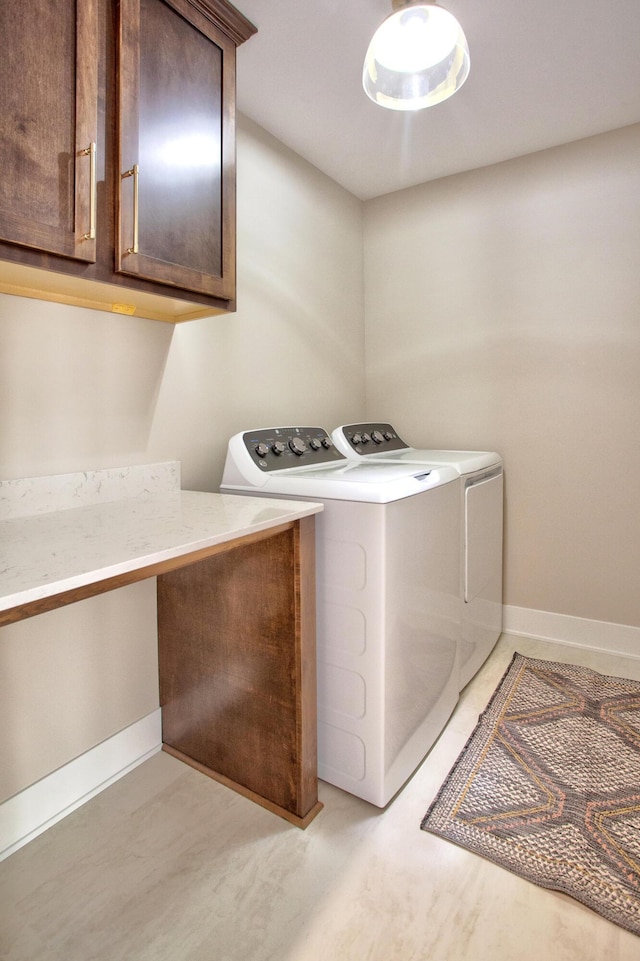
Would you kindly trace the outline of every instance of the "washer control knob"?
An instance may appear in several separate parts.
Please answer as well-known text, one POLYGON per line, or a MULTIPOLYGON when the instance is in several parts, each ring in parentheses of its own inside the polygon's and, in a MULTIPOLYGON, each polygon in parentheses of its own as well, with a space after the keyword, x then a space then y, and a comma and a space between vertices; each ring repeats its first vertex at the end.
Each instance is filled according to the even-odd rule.
POLYGON ((333 442, 331 438, 327 435, 325 435, 322 439, 321 443, 322 445, 325 449, 329 449, 333 446, 333 442))
POLYGON ((376 429, 371 434, 371 439, 376 445, 380 445, 384 441, 384 437, 382 433, 376 429))
POLYGON ((356 433, 352 436, 351 441, 354 446, 358 446, 362 443, 363 439, 361 434, 360 433, 356 433))
POLYGON ((255 450, 256 455, 260 458, 264 458, 269 452, 269 447, 265 444, 261 442, 256 445, 255 450))
POLYGON ((384 430, 383 435, 384 440, 389 441, 391 441, 393 436, 389 431, 385 431, 384 430))
POLYGON ((296 455, 300 456, 304 454, 308 449, 306 443, 299 437, 293 437, 289 442, 289 447, 296 455))
POLYGON ((362 435, 362 442, 363 444, 367 444, 371 439, 370 435, 366 432, 365 431, 362 435))
POLYGON ((278 456, 282 455, 285 450, 285 445, 280 441, 275 441, 272 446, 273 453, 278 456))
POLYGON ((321 443, 317 438, 314 438, 310 439, 309 444, 310 448, 315 451, 319 450, 321 447, 321 443))

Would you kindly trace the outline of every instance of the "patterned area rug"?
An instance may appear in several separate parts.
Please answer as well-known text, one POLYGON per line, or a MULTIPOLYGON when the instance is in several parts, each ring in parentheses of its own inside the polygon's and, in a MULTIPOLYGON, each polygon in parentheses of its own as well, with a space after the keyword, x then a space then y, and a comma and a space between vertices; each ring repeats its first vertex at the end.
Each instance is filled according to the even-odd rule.
POLYGON ((640 682, 603 676, 585 668, 524 657, 517 653, 470 738, 422 822, 423 829, 454 842, 543 887, 566 893, 616 924, 640 936, 640 682))

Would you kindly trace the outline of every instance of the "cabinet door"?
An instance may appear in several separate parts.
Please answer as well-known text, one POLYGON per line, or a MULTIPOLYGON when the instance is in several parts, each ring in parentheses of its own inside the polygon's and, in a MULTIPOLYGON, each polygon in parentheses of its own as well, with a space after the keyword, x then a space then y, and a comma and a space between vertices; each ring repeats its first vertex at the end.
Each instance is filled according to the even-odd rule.
POLYGON ((119 50, 119 117, 120 180, 116 269, 120 272, 231 300, 235 294, 235 45, 203 13, 208 4, 199 1, 197 7, 188 0, 121 0, 119 50))
POLYGON ((3 44, 0 59, 0 169, 0 239, 89 262, 95 261, 97 102, 97 63, 98 57, 96 0, 31 0, 26 6, 23 0, 2 0, 0 7, 0 35, 3 44))

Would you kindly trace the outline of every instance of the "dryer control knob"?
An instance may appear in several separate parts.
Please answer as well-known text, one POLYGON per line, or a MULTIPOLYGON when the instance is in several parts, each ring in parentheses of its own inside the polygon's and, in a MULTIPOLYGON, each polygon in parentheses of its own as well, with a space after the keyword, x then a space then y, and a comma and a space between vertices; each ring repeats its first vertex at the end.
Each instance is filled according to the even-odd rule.
POLYGON ((374 443, 378 445, 382 443, 384 440, 383 434, 378 430, 374 430, 371 434, 371 438, 374 443))
POLYGON ((384 440, 389 441, 391 441, 393 435, 388 431, 384 431, 383 434, 384 440))
POLYGON ((298 437, 293 437, 289 442, 289 447, 296 455, 300 456, 304 454, 308 449, 306 443, 302 439, 298 437))
POLYGON ((354 446, 357 446, 361 444, 363 439, 360 433, 356 433, 352 436, 351 441, 354 446))
POLYGON ((310 448, 315 451, 319 450, 321 446, 321 442, 316 438, 312 438, 311 440, 310 438, 309 444, 310 448))
POLYGON ((276 441, 272 446, 273 453, 279 456, 285 451, 285 446, 281 441, 276 441))
POLYGON ((255 452, 259 458, 263 458, 267 455, 269 451, 269 447, 265 444, 261 442, 257 444, 255 448, 255 452))
POLYGON ((328 436, 324 436, 321 441, 322 445, 325 449, 329 449, 333 446, 333 442, 331 438, 328 436))
POLYGON ((370 440, 371 439, 370 435, 366 432, 365 431, 362 435, 362 442, 363 444, 367 444, 370 440))

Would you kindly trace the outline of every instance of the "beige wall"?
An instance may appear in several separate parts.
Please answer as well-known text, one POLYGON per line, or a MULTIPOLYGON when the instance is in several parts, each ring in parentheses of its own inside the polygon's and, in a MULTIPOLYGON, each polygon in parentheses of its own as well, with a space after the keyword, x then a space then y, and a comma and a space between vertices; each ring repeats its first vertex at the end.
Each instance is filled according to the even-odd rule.
MULTIPOLYGON (((180 459, 184 488, 215 490, 220 480, 228 437, 237 430, 276 423, 318 423, 329 427, 349 416, 364 416, 364 352, 361 203, 252 124, 241 119, 238 150, 238 313, 174 327, 156 322, 0 295, 0 477, 9 478, 180 459)), ((144 584, 0 630, 0 724, 13 735, 0 743, 0 800, 153 710, 158 704, 155 665, 155 616, 148 585, 144 584)))
POLYGON ((158 708, 158 673, 155 578, 27 620, 0 629, 0 729, 4 732, 0 748, 0 802, 158 708))
POLYGON ((609 134, 383 197, 365 204, 365 266, 368 417, 391 420, 414 446, 492 449, 502 453, 506 470, 505 604, 640 627, 640 513, 637 502, 640 468, 640 125, 609 134))
POLYGON ((236 432, 253 427, 295 423, 331 427, 355 409, 363 416, 365 399, 362 213, 361 202, 243 117, 240 128, 238 155, 238 311, 231 317, 180 325, 174 334, 154 411, 148 450, 156 459, 169 449, 182 462, 183 488, 215 489, 220 482, 228 438, 236 432))

